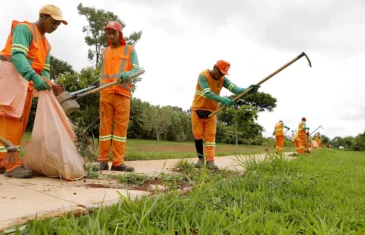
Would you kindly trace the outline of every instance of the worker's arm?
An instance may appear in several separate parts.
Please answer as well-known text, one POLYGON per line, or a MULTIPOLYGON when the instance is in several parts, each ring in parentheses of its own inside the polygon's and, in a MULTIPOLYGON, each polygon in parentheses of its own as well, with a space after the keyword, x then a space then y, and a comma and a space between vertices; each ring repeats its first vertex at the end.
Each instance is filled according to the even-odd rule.
POLYGON ((28 61, 26 57, 29 51, 30 44, 32 40, 32 35, 30 29, 25 25, 21 24, 16 26, 13 30, 12 49, 11 47, 12 57, 12 61, 14 65, 15 68, 21 76, 25 79, 29 81, 36 76, 38 76, 36 72, 33 70, 28 61))
MULTIPOLYGON (((246 91, 248 88, 243 88, 239 87, 235 84, 230 81, 227 76, 224 76, 224 82, 223 86, 230 91, 236 95, 238 95, 246 91)), ((258 91, 259 87, 260 86, 250 85, 249 88, 252 87, 254 87, 254 89, 250 92, 256 93, 258 91)))
POLYGON ((309 130, 309 127, 306 127, 306 122, 303 122, 302 125, 302 129, 305 130, 309 130))
POLYGON ((137 55, 136 50, 133 48, 131 52, 131 57, 132 69, 130 71, 122 72, 120 76, 121 80, 122 78, 123 82, 125 82, 129 81, 129 76, 139 71, 140 69, 139 63, 137 55))
POLYGON ((28 55, 30 44, 32 40, 32 35, 29 28, 25 25, 20 24, 16 26, 13 30, 12 49, 11 47, 12 59, 13 65, 21 76, 28 81, 33 81, 35 89, 38 91, 46 90, 50 90, 49 86, 33 69, 29 63, 26 57, 28 55))
POLYGON ((229 106, 233 104, 234 102, 234 101, 228 98, 220 96, 211 91, 211 90, 207 81, 206 77, 202 75, 200 75, 198 81, 199 85, 201 89, 202 90, 200 95, 201 95, 206 98, 210 99, 219 103, 222 103, 229 106))
POLYGON ((50 79, 50 56, 51 58, 50 54, 48 54, 46 60, 45 66, 42 72, 41 71, 41 76, 46 77, 48 79, 50 79))
POLYGON ((288 130, 290 130, 290 128, 285 125, 282 126, 288 130))

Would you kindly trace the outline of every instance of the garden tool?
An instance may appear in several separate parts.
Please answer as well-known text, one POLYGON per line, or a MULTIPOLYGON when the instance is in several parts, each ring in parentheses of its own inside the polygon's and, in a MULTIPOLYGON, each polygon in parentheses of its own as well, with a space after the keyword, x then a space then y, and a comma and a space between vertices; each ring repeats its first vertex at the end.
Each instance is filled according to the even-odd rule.
MULTIPOLYGON (((274 145, 273 144, 277 141, 275 139, 274 141, 270 143, 267 147, 266 149, 265 147, 265 151, 268 152, 270 147, 274 145)), ((283 134, 284 136, 286 132, 290 130, 288 128, 283 134)))
POLYGON ((17 156, 17 154, 18 148, 13 144, 11 142, 0 136, 0 142, 3 144, 7 151, 7 153, 3 161, 4 164, 7 164, 12 163, 17 161, 18 154, 17 156))
MULTIPOLYGON (((80 108, 80 106, 77 102, 76 100, 78 99, 97 92, 106 88, 116 85, 119 81, 120 80, 116 80, 116 81, 100 86, 96 88, 95 87, 97 86, 92 86, 81 90, 70 93, 66 91, 61 94, 57 97, 57 99, 61 105, 62 108, 67 116, 68 116, 74 111, 80 108)), ((145 72, 143 69, 131 75, 130 76, 129 78, 132 79, 136 77, 137 77, 145 72)))
MULTIPOLYGON (((250 87, 245 91, 233 99, 235 101, 237 101, 242 97, 246 95, 252 91, 255 87, 259 86, 281 71, 283 70, 290 65, 295 62, 302 57, 305 56, 308 61, 310 67, 312 67, 311 62, 307 55, 303 52, 300 54, 295 58, 290 61, 286 64, 281 67, 271 74, 256 84, 255 86, 251 87, 250 87)), ((220 108, 210 114, 209 117, 225 109, 227 107, 224 105, 223 104, 220 108)))
POLYGON ((317 128, 311 133, 310 133, 309 137, 310 136, 314 133, 320 128, 324 129, 323 128, 321 125, 317 128))

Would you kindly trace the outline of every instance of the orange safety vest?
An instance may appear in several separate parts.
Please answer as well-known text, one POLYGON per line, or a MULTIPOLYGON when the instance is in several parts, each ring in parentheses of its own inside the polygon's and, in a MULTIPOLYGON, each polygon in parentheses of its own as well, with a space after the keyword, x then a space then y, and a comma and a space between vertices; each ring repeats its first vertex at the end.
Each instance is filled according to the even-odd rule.
POLYGON ((306 130, 302 128, 303 121, 301 121, 298 126, 298 135, 301 136, 306 136, 306 130))
POLYGON ((275 135, 278 136, 282 136, 283 134, 283 124, 284 123, 280 122, 276 124, 275 129, 275 135))
MULTIPOLYGON (((30 29, 32 36, 32 40, 29 46, 29 51, 26 57, 31 67, 39 74, 44 70, 45 65, 47 56, 49 55, 52 48, 46 37, 41 35, 35 23, 30 23, 26 21, 21 22, 14 20, 12 22, 10 35, 8 37, 5 48, 0 52, 0 59, 5 60, 12 62, 12 54, 11 50, 12 46, 13 32, 14 27, 20 24, 24 24, 30 29)), ((30 82, 29 90, 33 90, 33 82, 30 82)))
MULTIPOLYGON (((192 106, 193 111, 194 110, 200 109, 205 110, 214 111, 218 109, 218 102, 212 100, 207 98, 204 96, 204 92, 201 88, 198 81, 196 86, 196 90, 192 106)), ((200 73, 200 75, 205 77, 208 83, 210 90, 216 94, 216 95, 220 95, 220 93, 224 83, 224 77, 223 77, 218 80, 213 79, 210 74, 208 69, 200 73)))
MULTIPOLYGON (((129 45, 125 45, 117 48, 113 49, 110 46, 102 50, 102 57, 103 61, 100 79, 100 85, 104 85, 115 81, 119 79, 121 73, 132 70, 131 53, 134 47, 129 45)), ((116 92, 128 97, 131 97, 132 86, 131 82, 126 82, 122 83, 118 83, 112 87, 106 88, 100 91, 102 93, 112 93, 116 92)))

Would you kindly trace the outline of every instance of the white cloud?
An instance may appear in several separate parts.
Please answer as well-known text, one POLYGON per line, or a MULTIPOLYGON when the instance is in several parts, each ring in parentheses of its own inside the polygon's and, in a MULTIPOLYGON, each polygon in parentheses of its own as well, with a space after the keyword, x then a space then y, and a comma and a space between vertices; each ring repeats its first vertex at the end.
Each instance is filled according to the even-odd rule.
MULTIPOLYGON (((259 81, 289 61, 303 51, 307 53, 313 64, 313 68, 309 68, 304 58, 300 60, 263 84, 261 90, 270 94, 278 100, 277 107, 272 113, 260 113, 258 122, 268 131, 263 135, 270 136, 276 122, 281 119, 295 130, 302 116, 306 116, 311 131, 320 125, 324 127, 323 134, 332 137, 337 136, 356 135, 365 129, 364 96, 363 90, 365 85, 363 64, 365 60, 364 46, 365 32, 363 13, 365 9, 363 1, 350 0, 346 1, 291 1, 287 0, 273 1, 258 1, 252 2, 228 0, 224 2, 199 0, 151 1, 138 0, 132 1, 80 1, 86 6, 92 6, 115 12, 126 23, 125 34, 127 35, 133 31, 143 30, 142 39, 137 43, 136 48, 141 65, 146 69, 143 81, 138 84, 135 96, 153 104, 179 106, 188 110, 192 101, 198 75, 204 69, 211 68, 218 59, 224 59, 231 62, 230 79, 238 85, 246 87, 259 81)), ((36 21, 40 7, 51 3, 59 6, 69 22, 69 26, 61 26, 58 30, 48 37, 53 47, 53 55, 69 63, 77 70, 92 64, 87 60, 87 50, 82 29, 87 21, 77 13, 78 1, 17 0, 4 2, 0 11, 2 18, 0 25, 0 42, 5 43, 10 27, 11 19, 36 21)), ((226 90, 223 95, 229 94, 226 90)))

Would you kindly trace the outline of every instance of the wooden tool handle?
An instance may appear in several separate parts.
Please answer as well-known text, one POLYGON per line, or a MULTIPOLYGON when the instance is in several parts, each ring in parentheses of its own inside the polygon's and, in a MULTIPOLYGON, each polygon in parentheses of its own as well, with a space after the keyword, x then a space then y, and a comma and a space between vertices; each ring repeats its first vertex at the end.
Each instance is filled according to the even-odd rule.
POLYGON ((2 137, 0 135, 0 142, 7 148, 13 147, 12 146, 12 144, 8 141, 2 137))
MULTIPOLYGON (((281 71, 299 59, 304 56, 309 60, 305 53, 303 51, 302 53, 284 65, 268 76, 266 77, 256 84, 256 86, 259 86, 281 71)), ((236 101, 240 99, 242 97, 251 92, 254 88, 252 87, 250 88, 249 88, 244 92, 240 94, 232 100, 236 101)), ((216 114, 217 113, 226 108, 225 104, 224 106, 223 104, 220 108, 210 114, 209 117, 216 114)), ((311 67, 311 62, 310 65, 311 67)))
MULTIPOLYGON (((99 87, 86 92, 82 94, 75 96, 78 98, 84 97, 84 96, 95 93, 99 91, 112 86, 117 84, 120 81, 118 80, 115 81, 101 86, 99 86, 99 87)), ((143 70, 142 68, 141 70, 129 76, 129 79, 133 79, 133 78, 137 77, 145 72, 144 68, 143 70)))

